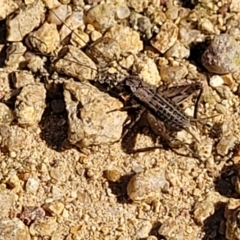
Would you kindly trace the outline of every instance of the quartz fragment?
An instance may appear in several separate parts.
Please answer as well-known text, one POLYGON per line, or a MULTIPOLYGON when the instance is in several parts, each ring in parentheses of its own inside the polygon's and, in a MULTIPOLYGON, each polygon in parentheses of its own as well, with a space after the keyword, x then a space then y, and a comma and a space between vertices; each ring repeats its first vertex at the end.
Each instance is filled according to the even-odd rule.
POLYGON ((37 84, 30 84, 23 87, 20 93, 17 97, 17 99, 15 105, 15 110, 18 121, 18 123, 22 126, 28 126, 37 124, 41 119, 43 112, 45 108, 45 101, 46 91, 43 85, 39 83, 35 83, 37 84))
POLYGON ((49 10, 48 18, 48 22, 51 23, 58 25, 62 25, 66 18, 68 13, 68 9, 67 5, 61 5, 57 7, 53 9, 52 8, 50 12, 49 10))
POLYGON ((39 72, 44 73, 45 71, 44 65, 45 61, 43 57, 42 59, 41 57, 36 55, 29 52, 27 52, 26 54, 25 52, 25 57, 27 62, 27 66, 29 69, 30 70, 34 73, 39 72))
POLYGON ((174 20, 176 20, 178 17, 178 13, 180 9, 176 6, 174 6, 170 4, 169 5, 167 11, 165 12, 167 19, 174 20))
MULTIPOLYGON (((2 185, 0 191, 0 203, 1 201, 0 210, 0 219, 3 219, 8 217, 11 211, 12 206, 14 205, 17 199, 17 195, 16 195, 12 192, 5 188, 5 185, 2 185)), ((0 229, 2 229, 2 222, 0 222, 0 229)), ((1 232, 0 235, 1 237, 1 232)))
POLYGON ((230 133, 229 135, 225 135, 223 132, 223 136, 220 141, 217 145, 216 149, 218 154, 222 156, 226 156, 229 152, 229 151, 234 149, 235 144, 237 143, 238 139, 237 137, 230 133))
POLYGON ((199 42, 203 42, 205 39, 206 38, 204 34, 202 34, 200 30, 195 29, 191 29, 184 27, 180 27, 179 30, 179 38, 180 42, 186 46, 190 45, 192 43, 199 42))
POLYGON ((205 68, 210 72, 220 74, 226 74, 230 72, 234 72, 238 70, 240 65, 240 47, 233 37, 227 34, 220 34, 222 35, 215 36, 213 40, 211 42, 209 46, 202 56, 202 63, 205 68))
POLYGON ((56 202, 52 202, 44 204, 43 207, 45 210, 53 216, 57 216, 61 214, 63 212, 64 208, 64 204, 62 202, 54 201, 56 202))
POLYGON ((210 78, 209 82, 210 86, 215 87, 219 87, 220 86, 224 83, 223 78, 218 75, 214 75, 210 78))
POLYGON ((9 79, 10 73, 14 72, 13 71, 11 68, 7 69, 8 68, 0 68, 0 100, 5 99, 3 100, 8 101, 11 96, 11 89, 9 79))
POLYGON ((137 224, 136 229, 136 238, 139 239, 143 239, 148 237, 151 230, 153 226, 152 226, 151 222, 146 220, 141 220, 143 221, 139 221, 137 224))
POLYGON ((37 178, 31 177, 27 180, 26 185, 26 191, 32 193, 32 194, 36 194, 37 190, 38 190, 40 183, 39 179, 37 178))
POLYGON ((213 33, 211 34, 215 33, 214 25, 209 19, 203 18, 204 19, 200 19, 198 25, 199 23, 199 29, 208 33, 213 33))
POLYGON ((209 217, 214 214, 215 210, 215 205, 220 202, 226 202, 227 200, 228 199, 222 196, 218 193, 214 192, 209 192, 202 201, 199 201, 195 203, 194 210, 194 219, 198 224, 203 225, 204 221, 209 217))
POLYGON ((0 125, 0 146, 10 152, 17 151, 19 151, 25 148, 30 144, 31 140, 30 141, 31 137, 28 134, 26 130, 24 128, 20 128, 17 126, 16 125, 12 126, 0 125))
POLYGON ((229 218, 236 209, 240 207, 240 203, 239 199, 231 198, 229 198, 224 210, 224 216, 225 218, 229 218))
POLYGON ((230 11, 233 12, 239 13, 240 11, 240 2, 237 0, 232 0, 230 6, 230 11))
POLYGON ((117 18, 122 20, 123 19, 128 18, 130 16, 130 12, 129 8, 125 5, 121 5, 117 8, 116 12, 116 16, 117 18))
POLYGON ((89 40, 90 39, 88 34, 84 32, 81 28, 78 28, 76 29, 72 32, 70 41, 72 45, 76 46, 77 47, 82 48, 88 44, 89 40))
POLYGON ((132 8, 137 12, 141 12, 148 7, 150 1, 148 0, 128 0, 127 2, 128 6, 132 8))
POLYGON ((205 200, 206 201, 198 202, 196 203, 194 209, 194 219, 197 223, 202 225, 206 219, 210 216, 214 214, 215 209, 214 207, 214 203, 213 203, 209 201, 205 200))
POLYGON ((135 72, 139 73, 143 80, 152 85, 159 85, 161 79, 159 73, 157 66, 154 60, 144 55, 139 55, 138 58, 135 59, 135 61, 133 69, 135 72))
POLYGON ((109 170, 111 169, 105 171, 105 176, 108 181, 115 182, 119 181, 121 176, 119 171, 114 169, 109 170))
POLYGON ((43 4, 44 3, 46 7, 50 9, 55 8, 60 6, 60 2, 57 0, 43 0, 43 4))

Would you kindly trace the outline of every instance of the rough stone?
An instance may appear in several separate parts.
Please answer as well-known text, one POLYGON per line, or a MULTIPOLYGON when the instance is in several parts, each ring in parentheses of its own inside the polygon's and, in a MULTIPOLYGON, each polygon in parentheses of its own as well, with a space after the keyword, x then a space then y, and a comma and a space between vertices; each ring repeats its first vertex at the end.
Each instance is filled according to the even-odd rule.
POLYGON ((15 105, 15 111, 18 122, 21 126, 28 126, 36 124, 40 121, 43 113, 45 109, 45 103, 46 91, 43 85, 44 84, 37 83, 35 84, 30 84, 23 87, 20 93, 17 97, 17 99, 15 105))
POLYGON ((123 123, 125 121, 126 113, 117 111, 112 112, 108 112, 112 110, 121 108, 121 103, 116 99, 111 97, 107 94, 100 92, 99 90, 88 84, 85 84, 73 82, 69 82, 64 84, 64 98, 66 106, 68 113, 68 121, 69 125, 68 136, 70 142, 76 145, 81 148, 86 147, 90 145, 109 144, 119 140, 121 136, 123 123), (80 102, 82 107, 79 109, 80 102), (78 117, 80 114, 81 118, 78 117))
POLYGON ((41 22, 42 16, 44 12, 44 7, 41 1, 37 0, 35 4, 30 5, 25 8, 21 8, 19 12, 18 13, 7 18, 6 24, 8 29, 7 36, 7 41, 13 42, 20 41, 29 33, 35 28, 39 26, 41 22))
POLYGON ((162 26, 159 33, 157 35, 152 41, 151 39, 151 45, 155 48, 161 53, 163 54, 173 46, 177 39, 178 35, 178 27, 172 22, 168 20, 162 26))
POLYGON ((12 218, 14 219, 4 219, 0 220, 0 236, 4 238, 1 239, 8 240, 6 239, 17 240, 23 240, 21 239, 27 240, 31 240, 31 239, 27 226, 25 226, 23 222, 17 218, 12 218))

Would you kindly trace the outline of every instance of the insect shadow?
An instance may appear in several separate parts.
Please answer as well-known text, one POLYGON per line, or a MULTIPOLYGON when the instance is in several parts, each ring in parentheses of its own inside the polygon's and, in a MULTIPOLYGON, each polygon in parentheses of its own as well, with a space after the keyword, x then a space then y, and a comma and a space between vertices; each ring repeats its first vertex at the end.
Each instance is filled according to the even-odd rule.
POLYGON ((219 228, 220 230, 222 225, 224 227, 226 220, 224 217, 224 211, 227 203, 219 202, 215 204, 215 209, 214 214, 213 214, 210 216, 204 221, 203 230, 205 234, 205 236, 201 239, 204 240, 226 240, 226 238, 224 234, 219 232, 219 228))

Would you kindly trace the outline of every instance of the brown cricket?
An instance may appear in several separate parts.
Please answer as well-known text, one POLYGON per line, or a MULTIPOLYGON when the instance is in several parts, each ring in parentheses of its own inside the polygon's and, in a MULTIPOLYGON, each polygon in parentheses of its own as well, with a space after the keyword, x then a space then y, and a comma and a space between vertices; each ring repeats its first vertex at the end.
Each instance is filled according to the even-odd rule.
MULTIPOLYGON (((189 97, 197 90, 200 90, 200 97, 202 90, 202 85, 200 82, 172 87, 165 90, 162 90, 144 82, 139 75, 131 74, 129 76, 125 76, 124 80, 119 82, 114 74, 111 76, 105 72, 99 71, 102 74, 99 74, 96 80, 90 81, 96 85, 96 83, 105 87, 107 91, 115 92, 117 96, 130 92, 135 104, 139 110, 137 117, 131 121, 122 135, 122 140, 128 138, 132 135, 133 130, 144 114, 146 114, 149 125, 155 134, 159 135, 165 139, 170 147, 173 148, 173 144, 171 142, 171 137, 169 133, 184 130, 189 133, 198 141, 196 137, 191 132, 189 129, 190 125, 194 122, 202 122, 195 117, 190 117, 186 115, 179 105, 189 97)), ((120 110, 126 110, 130 107, 125 107, 120 110)))
MULTIPOLYGON (((202 84, 199 82, 183 85, 178 86, 174 86, 165 90, 157 88, 141 80, 141 78, 137 75, 131 75, 125 78, 125 85, 129 88, 133 98, 141 107, 138 116, 129 124, 127 128, 123 134, 123 138, 131 139, 131 135, 135 134, 134 131, 131 133, 132 130, 136 124, 140 121, 141 117, 145 114, 150 127, 156 135, 162 136, 167 143, 172 149, 178 147, 171 142, 172 137, 171 137, 170 133, 176 132, 182 130, 186 131, 192 135, 194 139, 198 140, 189 129, 192 123, 199 122, 203 124, 203 122, 195 117, 191 117, 186 115, 179 105, 193 94, 195 91, 200 90, 199 97, 200 97, 202 89, 202 84)), ((194 153, 194 157, 199 158, 199 156, 194 153)), ((146 148, 146 149, 155 149, 156 147, 146 148)), ((135 150, 135 152, 142 151, 140 150, 135 150)), ((192 151, 188 148, 192 153, 192 151)))

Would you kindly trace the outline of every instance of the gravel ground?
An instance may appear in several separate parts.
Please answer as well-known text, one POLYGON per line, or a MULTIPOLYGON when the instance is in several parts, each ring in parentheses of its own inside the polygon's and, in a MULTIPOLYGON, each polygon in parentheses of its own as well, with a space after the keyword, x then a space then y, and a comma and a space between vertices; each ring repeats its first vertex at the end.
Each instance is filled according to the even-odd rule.
MULTIPOLYGON (((238 0, 207 1, 129 0, 100 1, 96 0, 28 0, 22 1, 4 0, 0 11, 0 200, 0 240, 34 239, 65 240, 89 239, 124 240, 128 239, 165 240, 221 239, 240 240, 239 220, 240 216, 240 152, 239 148, 240 114, 240 32, 239 28, 240 5, 238 0), (127 129, 130 136, 130 142, 125 142, 122 138, 128 117, 136 118, 136 111, 118 111, 124 104, 106 88, 96 87, 97 83, 114 84, 117 76, 125 76, 130 72, 136 73, 151 86, 174 86, 201 82, 203 90, 198 107, 198 118, 209 123, 205 126, 197 124, 191 128, 192 135, 183 130, 176 133, 175 138, 186 144, 174 150, 164 147, 149 151, 129 153, 125 147, 139 149, 159 145, 158 139, 151 130, 151 126, 142 117, 137 128, 127 129), (201 158, 182 156, 175 151, 189 155, 188 146, 201 158)), ((192 97, 180 105, 188 116, 193 116, 198 92, 192 97)), ((131 97, 123 91, 118 97, 127 101, 131 97)))

